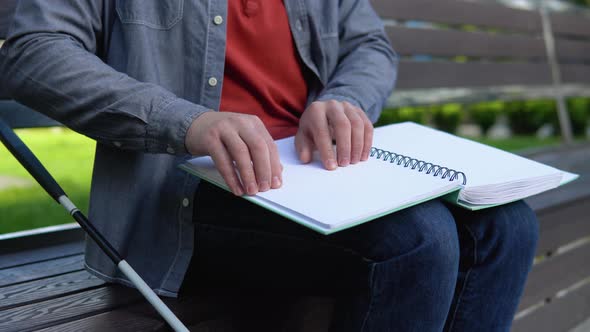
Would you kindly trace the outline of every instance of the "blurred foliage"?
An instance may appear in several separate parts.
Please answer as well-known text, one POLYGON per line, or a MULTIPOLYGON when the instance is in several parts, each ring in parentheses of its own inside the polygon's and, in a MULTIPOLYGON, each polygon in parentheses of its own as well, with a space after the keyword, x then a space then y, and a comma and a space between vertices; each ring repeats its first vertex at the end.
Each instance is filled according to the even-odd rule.
MULTIPOLYGON (((536 99, 534 100, 496 101, 481 102, 468 105, 455 104, 457 103, 429 106, 391 108, 385 109, 376 125, 377 126, 407 121, 425 124, 431 123, 439 129, 449 132, 454 133, 462 121, 466 119, 471 121, 479 126, 484 134, 494 125, 500 115, 505 115, 508 120, 508 124, 514 135, 534 135, 544 124, 552 124, 556 135, 560 134, 556 103, 553 99, 536 99)), ((567 99, 568 110, 574 134, 578 136, 584 135, 590 122, 590 97, 573 97, 567 99)))
POLYGON ((383 110, 381 116, 376 124, 378 126, 394 123, 398 123, 403 122, 410 121, 421 124, 426 124, 428 115, 428 107, 402 107, 400 108, 390 108, 383 110))
POLYGON ((568 0, 569 2, 582 6, 590 6, 590 0, 568 0))
POLYGON ((494 101, 492 102, 482 102, 470 105, 469 105, 467 109, 470 117, 481 129, 483 134, 486 135, 489 129, 495 124, 498 117, 504 109, 504 103, 500 101, 494 101))
POLYGON ((550 119, 552 114, 556 114, 556 106, 554 100, 546 99, 541 99, 537 100, 517 101, 505 102, 505 113, 508 118, 509 126, 513 133, 517 135, 531 135, 536 133, 538 129, 550 119))
POLYGON ((456 103, 446 104, 438 106, 432 106, 431 109, 432 115, 432 119, 434 123, 437 128, 450 133, 455 133, 464 117, 463 105, 456 103))
MULTIPOLYGON (((574 135, 580 136, 585 134, 586 128, 589 124, 590 112, 590 98, 574 97, 576 98, 569 98, 567 101, 567 106, 569 115, 571 122, 574 135)), ((559 133, 559 124, 556 115, 553 122, 555 127, 559 133)))

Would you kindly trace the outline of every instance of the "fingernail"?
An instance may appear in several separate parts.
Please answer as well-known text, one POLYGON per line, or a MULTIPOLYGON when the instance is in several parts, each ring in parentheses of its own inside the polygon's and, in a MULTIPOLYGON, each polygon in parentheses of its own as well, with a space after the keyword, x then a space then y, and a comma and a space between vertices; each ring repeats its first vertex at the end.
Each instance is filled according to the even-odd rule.
POLYGON ((347 158, 342 158, 340 161, 339 165, 344 167, 349 165, 350 164, 350 160, 347 158))
POLYGON ((258 189, 256 183, 252 182, 247 185, 247 192, 249 195, 253 195, 257 193, 258 189))
POLYGON ((334 168, 338 168, 337 167, 336 161, 332 159, 328 159, 327 162, 327 168, 331 170, 336 169, 334 168))
POLYGON ((279 177, 278 176, 274 176, 272 180, 272 187, 275 188, 275 189, 280 187, 281 185, 281 181, 279 177))
POLYGON ((241 188, 235 188, 233 191, 234 195, 238 196, 242 196, 244 194, 241 188))
POLYGON ((262 181, 259 185, 259 187, 260 191, 265 192, 263 191, 268 191, 270 189, 270 185, 268 181, 262 181))

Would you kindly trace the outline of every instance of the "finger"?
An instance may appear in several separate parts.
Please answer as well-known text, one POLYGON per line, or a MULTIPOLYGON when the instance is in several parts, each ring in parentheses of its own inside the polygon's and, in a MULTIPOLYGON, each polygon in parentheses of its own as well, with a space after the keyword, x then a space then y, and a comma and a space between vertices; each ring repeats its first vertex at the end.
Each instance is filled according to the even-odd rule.
POLYGON ((346 101, 344 104, 346 116, 348 117, 350 123, 351 129, 351 143, 350 160, 351 164, 356 164, 361 160, 362 154, 364 147, 364 122, 360 114, 358 109, 351 104, 346 101))
POLYGON ((327 110, 328 122, 333 130, 333 134, 336 141, 336 145, 338 165, 344 167, 350 165, 351 155, 351 123, 345 113, 345 109, 343 104, 338 102, 330 102, 327 110))
POLYGON ((295 147, 299 158, 302 163, 307 163, 311 162, 312 158, 312 154, 314 149, 313 140, 308 137, 307 134, 301 131, 298 131, 295 137, 295 147))
POLYGON ((277 145, 276 144, 262 123, 261 122, 262 129, 264 129, 265 136, 265 140, 267 144, 269 153, 270 164, 271 168, 271 188, 276 189, 282 186, 282 175, 283 167, 281 163, 277 145))
POLYGON ((363 150, 361 156, 361 161, 366 161, 369 157, 372 146, 374 130, 374 126, 366 114, 360 109, 361 118, 363 119, 364 127, 364 135, 363 150))
POLYGON ((254 170, 258 190, 262 192, 270 190, 271 184, 271 168, 269 147, 265 138, 257 128, 248 128, 240 132, 240 136, 248 147, 254 170))
POLYGON ((325 115, 319 117, 315 123, 315 127, 313 130, 313 144, 318 150, 323 164, 325 168, 329 170, 333 170, 337 168, 336 159, 334 155, 335 154, 333 149, 332 140, 329 131, 329 126, 328 121, 325 115))
POLYGON ((229 132, 222 136, 222 141, 226 147, 233 161, 235 161, 240 179, 243 187, 248 195, 255 195, 258 191, 258 187, 255 174, 254 169, 247 144, 242 139, 236 132, 229 132))
POLYGON ((212 143, 210 150, 210 155, 214 162, 215 166, 234 195, 238 196, 242 196, 244 194, 244 190, 241 184, 237 173, 235 169, 234 164, 229 153, 221 141, 216 141, 218 142, 212 143))

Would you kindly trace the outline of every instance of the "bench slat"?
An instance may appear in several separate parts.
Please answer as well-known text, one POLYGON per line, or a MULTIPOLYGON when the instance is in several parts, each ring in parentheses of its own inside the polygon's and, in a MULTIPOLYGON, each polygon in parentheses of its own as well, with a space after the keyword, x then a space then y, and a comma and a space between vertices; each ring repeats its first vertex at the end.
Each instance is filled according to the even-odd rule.
POLYGON ((590 195, 585 199, 581 199, 573 203, 561 206, 554 210, 538 214, 540 229, 540 236, 537 248, 537 255, 545 255, 548 253, 554 253, 557 248, 577 240, 585 236, 590 236, 590 222, 587 221, 590 214, 590 195))
POLYGON ((107 311, 125 305, 140 301, 142 298, 139 292, 133 289, 122 286, 107 286, 96 289, 80 292, 70 295, 6 310, 0 312, 0 330, 5 331, 30 331, 62 323, 73 319, 77 317, 84 317, 107 311))
POLYGON ((36 302, 43 301, 56 296, 61 296, 103 285, 106 283, 85 271, 80 271, 57 276, 19 284, 0 288, 0 311, 10 308, 24 305, 36 302))
POLYGON ((131 310, 126 308, 107 312, 85 318, 53 326, 36 331, 39 332, 77 332, 81 331, 90 332, 99 332, 110 331, 125 332, 148 331, 156 331, 158 327, 163 327, 163 322, 146 316, 140 313, 136 313, 131 310))
POLYGON ((461 87, 478 87, 525 84, 530 85, 546 85, 551 84, 550 70, 546 64, 524 63, 480 63, 472 62, 466 63, 444 62, 424 62, 405 60, 400 60, 397 89, 415 89, 444 87, 448 88, 461 87))
POLYGON ((569 13, 550 13, 550 19, 552 23, 552 27, 555 34, 565 34, 573 36, 582 37, 590 37, 590 11, 581 8, 578 10, 586 12, 586 15, 569 13))
POLYGON ((84 249, 84 242, 78 241, 79 242, 67 243, 53 246, 43 247, 26 251, 23 251, 0 255, 0 270, 27 264, 65 257, 83 253, 84 249))
POLYGON ((0 100, 0 118, 4 120, 11 128, 24 128, 45 127, 60 126, 60 123, 49 118, 40 113, 34 111, 29 108, 17 103, 13 101, 0 100))
POLYGON ((556 39, 556 49, 558 56, 561 60, 572 60, 576 61, 585 60, 587 61, 590 60, 590 41, 564 40, 566 39, 556 39))
POLYGON ((371 2, 378 13, 385 19, 408 20, 415 20, 451 24, 472 24, 478 26, 498 28, 517 31, 533 32, 540 33, 542 29, 540 16, 538 12, 511 8, 503 5, 486 2, 465 1, 457 0, 371 0, 371 2))
POLYGON ((575 83, 586 84, 590 83, 590 65, 561 65, 562 78, 564 83, 575 83))
POLYGON ((587 319, 590 315, 590 284, 585 284, 584 286, 560 298, 556 299, 550 303, 540 308, 536 311, 516 321, 513 326, 512 332, 531 332, 529 331, 543 332, 568 331, 587 319))
POLYGON ((0 287, 11 285, 17 283, 31 281, 37 279, 45 278, 76 271, 79 271, 83 269, 83 255, 75 255, 68 257, 21 266, 0 270, 0 287))
POLYGON ((386 28, 391 42, 397 52, 402 55, 426 54, 436 56, 452 56, 461 55, 465 56, 486 57, 529 58, 537 58, 542 59, 547 58, 543 38, 520 35, 505 35, 480 32, 471 32, 452 30, 421 29, 390 26, 386 28))
POLYGON ((579 281, 584 279, 590 277, 590 247, 590 243, 557 256, 549 258, 545 261, 535 265, 529 276, 520 305, 520 310, 527 308, 547 298, 551 298, 559 291, 567 288, 579 281))

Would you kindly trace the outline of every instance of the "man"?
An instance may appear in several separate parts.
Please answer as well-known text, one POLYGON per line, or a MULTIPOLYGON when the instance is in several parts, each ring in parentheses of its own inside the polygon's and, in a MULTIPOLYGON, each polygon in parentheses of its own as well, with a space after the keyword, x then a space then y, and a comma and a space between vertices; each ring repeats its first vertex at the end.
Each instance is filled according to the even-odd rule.
MULTIPOLYGON (((439 201, 430 201, 326 238, 234 197, 279 188, 285 180, 273 139, 294 135, 301 162, 309 162, 316 150, 328 171, 366 160, 372 139, 372 126, 392 88, 396 70, 396 57, 388 44, 380 21, 366 0, 209 0, 143 0, 60 1, 20 0, 11 32, 0 54, 1 89, 17 100, 97 140, 89 217, 158 293, 169 297, 215 287, 264 291, 329 291, 339 297, 333 331, 508 331, 532 260, 537 236, 536 221, 530 209, 522 202, 474 213, 448 207, 439 201), (178 164, 193 155, 210 155, 234 194, 222 192, 176 169, 178 164)), ((87 243, 86 269, 105 280, 129 284, 93 243, 87 243)))

